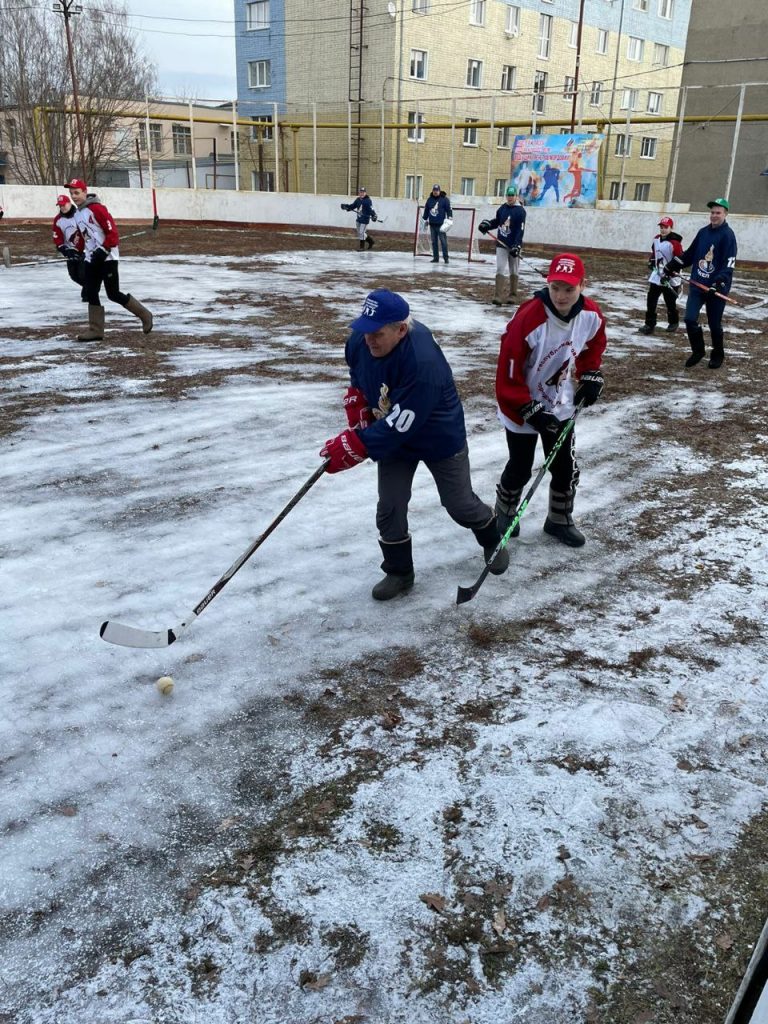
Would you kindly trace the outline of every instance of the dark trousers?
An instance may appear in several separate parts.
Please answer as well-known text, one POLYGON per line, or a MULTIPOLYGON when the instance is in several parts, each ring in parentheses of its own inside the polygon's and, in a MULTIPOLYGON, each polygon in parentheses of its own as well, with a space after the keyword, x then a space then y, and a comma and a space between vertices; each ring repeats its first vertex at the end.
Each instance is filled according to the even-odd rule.
POLYGON ((85 264, 83 260, 67 259, 67 268, 69 276, 73 282, 80 286, 81 290, 81 299, 84 303, 88 301, 85 286, 85 264))
MULTIPOLYGON (((466 446, 459 453, 447 459, 425 462, 426 467, 434 478, 442 504, 451 518, 461 526, 471 529, 479 529, 493 519, 494 513, 472 490, 468 450, 466 446)), ((378 500, 376 522, 382 541, 389 543, 396 543, 408 538, 408 507, 412 491, 412 482, 419 462, 396 459, 386 459, 378 462, 378 500)))
MULTIPOLYGON (((511 492, 521 491, 531 477, 537 443, 539 438, 538 434, 526 434, 505 430, 509 457, 501 477, 501 486, 511 492)), ((550 467, 552 489, 562 494, 571 494, 578 484, 580 475, 575 452, 575 428, 571 428, 568 436, 555 457, 550 467)), ((548 456, 558 437, 546 432, 542 439, 545 456, 548 456)))
POLYGON ((93 263, 89 261, 84 264, 85 269, 84 288, 88 303, 92 305, 100 305, 99 293, 103 282, 107 298, 125 308, 129 300, 129 295, 122 293, 119 286, 118 260, 106 260, 100 263, 93 263))
POLYGON ((447 237, 445 232, 441 232, 438 227, 430 223, 429 227, 431 236, 433 258, 438 260, 438 241, 439 241, 444 259, 448 259, 448 252, 447 237))
POLYGON ((697 324, 702 307, 705 307, 707 322, 713 337, 722 333, 722 316, 726 303, 721 299, 693 285, 691 285, 686 305, 684 317, 686 324, 697 324))
POLYGON ((671 286, 662 286, 650 282, 647 295, 647 306, 645 323, 649 327, 655 326, 657 321, 657 308, 659 297, 663 297, 667 312, 669 326, 677 326, 679 322, 679 316, 676 304, 679 289, 675 289, 671 286))

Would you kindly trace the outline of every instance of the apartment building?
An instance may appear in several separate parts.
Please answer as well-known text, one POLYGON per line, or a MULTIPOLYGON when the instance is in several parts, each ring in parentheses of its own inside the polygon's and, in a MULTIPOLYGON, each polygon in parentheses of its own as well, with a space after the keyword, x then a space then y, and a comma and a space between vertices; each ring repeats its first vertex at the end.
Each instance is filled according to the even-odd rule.
POLYGON ((419 198, 437 181, 455 196, 501 195, 508 178, 511 148, 516 134, 577 130, 605 132, 602 191, 605 197, 658 201, 664 197, 691 0, 586 0, 580 27, 579 0, 472 0, 456 5, 424 0, 235 0, 237 31, 238 114, 260 122, 250 133, 260 149, 261 166, 243 167, 243 187, 273 188, 279 166, 279 188, 342 193, 362 182, 375 194, 419 198), (283 125, 275 140, 274 119, 283 125))

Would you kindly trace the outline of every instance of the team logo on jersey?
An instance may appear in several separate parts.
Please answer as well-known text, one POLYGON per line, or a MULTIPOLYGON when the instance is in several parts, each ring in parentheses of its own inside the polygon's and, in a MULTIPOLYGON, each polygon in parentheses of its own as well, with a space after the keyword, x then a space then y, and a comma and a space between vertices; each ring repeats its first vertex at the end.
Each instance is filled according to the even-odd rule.
POLYGON ((698 261, 698 268, 702 275, 703 276, 708 276, 712 274, 714 270, 713 258, 714 254, 714 246, 709 247, 702 260, 698 261))
POLYGON ((380 394, 377 408, 372 409, 374 418, 378 420, 387 416, 391 409, 391 401, 388 396, 389 389, 387 384, 382 384, 380 390, 380 394))
MULTIPOLYGON (((549 378, 544 381, 545 385, 556 389, 556 391, 567 377, 570 364, 570 358, 569 356, 549 378)), ((569 348, 572 343, 568 342, 569 348)))

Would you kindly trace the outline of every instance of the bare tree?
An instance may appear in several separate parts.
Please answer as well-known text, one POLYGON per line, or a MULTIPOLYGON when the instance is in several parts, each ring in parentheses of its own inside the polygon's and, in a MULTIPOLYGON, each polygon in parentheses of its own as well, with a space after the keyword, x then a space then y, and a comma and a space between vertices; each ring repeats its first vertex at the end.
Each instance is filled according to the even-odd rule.
MULTIPOLYGON (((45 10, 0 7, 0 122, 9 168, 17 181, 24 184, 57 184, 82 173, 64 28, 61 17, 45 10)), ((81 15, 72 19, 75 64, 81 108, 87 180, 96 181, 99 170, 105 170, 131 155, 136 133, 133 121, 121 119, 121 115, 141 115, 144 98, 155 86, 155 67, 142 52, 129 25, 125 8, 105 0, 84 8, 81 15)))

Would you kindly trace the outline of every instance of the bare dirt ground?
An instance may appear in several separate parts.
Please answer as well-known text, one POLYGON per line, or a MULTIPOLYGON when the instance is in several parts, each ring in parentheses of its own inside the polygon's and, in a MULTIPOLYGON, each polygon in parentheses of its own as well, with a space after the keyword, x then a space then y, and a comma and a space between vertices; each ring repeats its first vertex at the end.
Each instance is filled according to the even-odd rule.
MULTIPOLYGON (((656 881, 660 894, 676 888, 697 893, 708 908, 705 915, 649 936, 640 907, 637 926, 615 934, 616 955, 611 965, 583 951, 595 975, 611 972, 611 980, 594 985, 584 1024, 721 1024, 762 924, 768 902, 768 873, 764 853, 768 835, 768 813, 747 824, 730 854, 692 860, 687 873, 659 874, 656 881)), ((273 792, 253 794, 252 800, 273 802, 276 810, 266 825, 243 837, 240 853, 224 865, 215 863, 186 892, 192 902, 203 887, 245 885, 267 905, 270 879, 277 857, 309 837, 322 843, 358 786, 381 773, 388 757, 377 750, 357 747, 348 772, 289 800, 276 781, 273 792)), ((403 650, 328 674, 324 700, 305 701, 297 693, 288 698, 292 713, 305 721, 307 736, 325 735, 328 757, 352 720, 371 719, 396 736, 399 723, 409 713, 424 722, 421 739, 411 736, 413 750, 434 745, 433 712, 405 685, 420 676, 432 652, 427 644, 423 650, 403 650)), ((691 416, 669 419, 663 411, 653 413, 653 430, 665 429, 682 444, 709 457, 717 447, 726 463, 732 451, 768 458, 763 411, 768 380, 765 354, 768 332, 764 319, 749 325, 756 330, 740 342, 750 356, 749 373, 700 374, 697 381, 706 395, 718 388, 730 410, 727 421, 713 426, 691 416)), ((436 914, 431 934, 414 938, 429 950, 430 969, 424 973, 422 992, 444 985, 465 991, 477 981, 461 972, 449 951, 458 946, 478 952, 489 986, 514 968, 522 952, 517 942, 491 941, 483 923, 493 912, 510 879, 491 878, 469 880, 472 867, 457 860, 456 873, 468 876, 462 898, 449 913, 436 914)), ((135 228, 124 227, 123 255, 204 254, 237 260, 246 255, 295 249, 296 237, 287 231, 161 225, 158 232, 127 238, 135 228)), ((615 544, 617 552, 636 539, 650 543, 685 518, 693 524, 719 504, 721 529, 725 529, 739 493, 724 491, 717 472, 708 470, 666 480, 664 503, 649 517, 605 531, 603 542, 615 544)), ((146 381, 158 394, 177 399, 190 389, 217 384, 216 370, 182 378, 163 372, 165 356, 178 345, 210 344, 208 339, 158 331, 146 339, 112 333, 116 346, 74 351, 73 356, 146 381)), ((678 344, 622 360, 608 371, 610 400, 641 396, 653 404, 661 378, 679 377, 687 349, 682 332, 678 344)), ((475 743, 474 727, 498 720, 500 706, 492 701, 469 702, 453 708, 446 718, 441 741, 456 749, 475 743)), ((484 624, 481 618, 471 626, 464 641, 469 650, 491 644, 531 654, 533 623, 484 624)), ((45 410, 73 400, 56 391, 30 395, 12 392, 3 410, 0 433, 7 436, 45 410)), ((13 261, 48 257, 52 253, 47 225, 0 225, 0 244, 10 246, 13 261)), ((588 268, 595 281, 644 279, 643 255, 589 254, 588 268)), ((704 580, 682 576, 670 579, 649 559, 642 568, 635 562, 633 572, 644 572, 646 588, 693 601, 704 580)), ((587 915, 588 897, 571 882, 566 868, 562 885, 547 897, 566 921, 579 921, 587 915)), ((366 950, 360 935, 340 932, 327 937, 338 969, 360 962, 366 950)), ((487 399, 493 392, 495 364, 489 360, 461 380, 462 399, 487 399)), ((322 298, 304 298, 305 315, 312 316, 320 340, 339 340, 322 298)), ((300 915, 274 914, 272 944, 293 939, 304 927, 300 915)), ((290 325, 296 313, 286 296, 259 296, 276 325, 290 325)), ((569 649, 563 640, 563 664, 572 668, 576 686, 592 687, 585 654, 569 649)), ((315 241, 302 235, 304 249, 348 249, 355 244, 350 231, 333 238, 330 230, 315 241)), ((751 286, 766 290, 768 270, 754 269, 738 274, 737 290, 747 304, 751 286)), ((373 819, 367 840, 384 853, 397 846, 401 838, 373 819)), ((642 676, 644 663, 660 652, 638 650, 633 664, 605 666, 622 675, 642 676)), ((626 312, 598 284, 591 290, 609 319, 626 317, 626 312)), ((242 338, 227 334, 227 308, 211 309, 208 314, 221 322, 219 346, 244 347, 242 338)), ((459 806, 445 810, 446 850, 460 828, 466 809, 459 806)), ((290 380, 289 359, 284 353, 258 371, 290 380)), ((216 985, 216 965, 201 963, 194 967, 196 985, 216 985)), ((607 765, 574 761, 560 765, 564 771, 601 774, 607 765)), ((410 239, 379 235, 380 247, 409 251, 410 239)), ((745 739, 757 759, 768 760, 765 735, 745 739)), ((612 603, 611 593, 593 598, 590 610, 599 618, 612 603)), ((565 928, 540 955, 555 957, 568 936, 565 928)), ((0 374, 12 380, 18 359, 4 358, 0 350, 0 374)), ((458 279, 451 284, 477 299, 477 281, 458 279)), ((741 622, 742 640, 752 631, 764 637, 764 623, 741 622)), ((128 963, 142 951, 127 947, 112 951, 128 963)), ((388 280, 366 276, 365 288, 388 286, 388 280)), ((626 444, 642 453, 643 430, 626 444)), ((0 287, 9 287, 13 279, 0 267, 0 287)), ((717 658, 717 640, 700 658, 717 658)), ((254 296, 242 295, 242 305, 252 304, 254 296)), ((31 340, 42 334, 37 328, 26 333, 31 340)), ((390 757, 398 757, 396 740, 390 757)))

